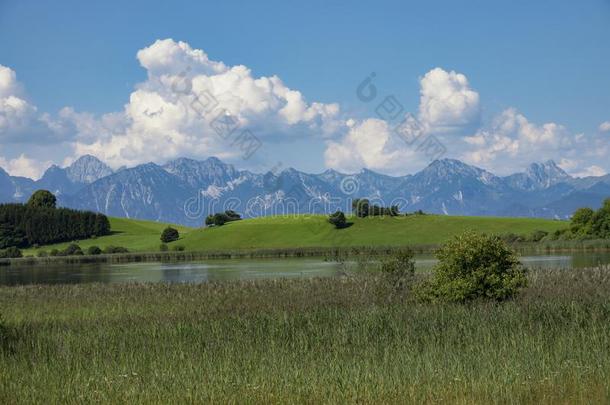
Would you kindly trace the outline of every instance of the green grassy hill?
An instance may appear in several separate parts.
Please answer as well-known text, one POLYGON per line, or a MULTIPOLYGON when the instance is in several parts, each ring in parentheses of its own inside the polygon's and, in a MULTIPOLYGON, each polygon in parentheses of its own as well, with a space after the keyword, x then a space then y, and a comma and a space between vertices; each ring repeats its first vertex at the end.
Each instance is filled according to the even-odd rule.
POLYGON ((251 249, 258 248, 329 247, 354 246, 382 246, 433 245, 440 244, 452 236, 468 229, 496 234, 514 233, 528 235, 535 230, 544 230, 550 232, 567 227, 565 222, 540 219, 519 218, 470 217, 426 215, 424 216, 355 218, 348 219, 353 225, 345 229, 338 230, 328 223, 327 216, 268 217, 231 222, 221 227, 198 229, 186 234, 182 240, 173 243, 185 246, 187 250, 251 249))
MULTIPOLYGON (((375 246, 436 245, 465 230, 472 230, 496 234, 514 233, 526 236, 536 230, 544 230, 550 232, 566 227, 566 222, 541 219, 522 218, 466 217, 431 215, 422 216, 357 218, 348 218, 352 225, 345 229, 338 230, 328 223, 326 216, 266 217, 232 222, 220 227, 194 229, 181 226, 174 226, 181 232, 181 239, 169 245, 180 245, 191 251, 274 248, 317 247, 375 246)), ((119 218, 110 218, 113 235, 76 242, 84 249, 93 245, 103 248, 110 245, 127 247, 131 251, 159 251, 160 233, 168 224, 119 218)), ((68 243, 56 244, 39 248, 48 251, 54 248, 63 249, 68 243)), ((25 254, 35 254, 36 249, 28 249, 25 254)))
MULTIPOLYGON (((128 248, 131 251, 155 251, 159 250, 161 232, 168 224, 163 223, 122 218, 115 218, 109 217, 112 234, 107 236, 73 242, 85 249, 91 246, 98 246, 102 248, 109 246, 120 246, 128 248)), ((63 249, 70 243, 61 243, 59 244, 47 245, 38 249, 28 249, 23 251, 24 255, 33 255, 39 250, 49 251, 55 248, 59 250, 63 249)), ((170 225, 178 230, 183 235, 193 230, 192 228, 176 225, 170 225)))

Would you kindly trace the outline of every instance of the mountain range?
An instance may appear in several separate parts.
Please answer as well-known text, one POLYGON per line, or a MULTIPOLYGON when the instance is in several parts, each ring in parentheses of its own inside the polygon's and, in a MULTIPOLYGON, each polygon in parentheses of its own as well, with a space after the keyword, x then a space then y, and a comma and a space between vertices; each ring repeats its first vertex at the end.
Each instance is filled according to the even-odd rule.
POLYGON ((113 216, 144 219, 200 226, 206 215, 232 208, 246 217, 288 213, 328 213, 338 209, 349 211, 354 198, 367 198, 380 205, 399 205, 402 212, 415 210, 448 215, 482 215, 536 217, 567 219, 580 206, 596 208, 610 195, 610 176, 573 178, 552 161, 531 164, 525 171, 507 176, 500 176, 453 159, 436 160, 416 174, 397 177, 388 176, 365 169, 355 174, 346 174, 331 170, 318 174, 308 174, 291 168, 278 172, 256 173, 238 169, 213 157, 202 161, 180 158, 163 165, 149 163, 114 171, 94 156, 85 155, 67 167, 51 166, 39 180, 11 176, 0 167, 0 202, 24 202, 36 189, 46 189, 57 195, 60 206, 97 211, 113 216))

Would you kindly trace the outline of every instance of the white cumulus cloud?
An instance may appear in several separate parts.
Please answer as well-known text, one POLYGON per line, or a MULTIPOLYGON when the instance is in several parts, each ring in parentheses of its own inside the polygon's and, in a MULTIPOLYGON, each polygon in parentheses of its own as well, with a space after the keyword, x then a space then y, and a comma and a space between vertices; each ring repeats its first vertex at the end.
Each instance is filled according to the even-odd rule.
MULTIPOLYGON (((242 65, 228 66, 221 62, 210 60, 204 51, 191 48, 187 43, 166 39, 157 41, 137 54, 139 62, 147 71, 149 78, 132 93, 122 115, 123 120, 117 119, 118 115, 110 116, 116 120, 114 128, 107 124, 102 126, 102 134, 86 139, 81 136, 74 146, 76 154, 90 153, 102 158, 114 166, 136 164, 152 160, 161 161, 184 155, 205 157, 211 155, 227 158, 238 156, 243 152, 236 144, 238 136, 246 129, 263 142, 281 138, 308 136, 328 137, 334 135, 344 124, 339 118, 339 105, 307 101, 299 91, 288 88, 278 76, 254 77, 250 69, 242 65), (234 132, 218 130, 218 116, 230 117, 231 128, 236 128, 234 132)), ((79 122, 85 122, 87 128, 100 128, 99 124, 88 123, 85 115, 79 122)))
POLYGON ((19 141, 19 136, 29 129, 36 120, 36 107, 27 102, 23 97, 23 93, 21 85, 17 81, 16 73, 11 69, 0 64, 0 142, 19 141))
POLYGON ((355 125, 355 120, 348 120, 347 125, 351 130, 339 141, 328 142, 325 154, 325 163, 327 167, 345 171, 353 171, 363 167, 391 174, 404 174, 410 171, 420 169, 433 158, 442 156, 435 154, 427 154, 421 147, 423 141, 433 135, 440 137, 444 134, 443 142, 455 142, 461 133, 476 125, 480 119, 479 94, 471 88, 465 75, 452 71, 448 72, 440 68, 434 68, 420 79, 420 105, 417 119, 408 113, 404 118, 409 125, 391 124, 378 119, 366 119, 355 125), (395 130, 400 125, 401 130, 395 130))
POLYGON ((419 118, 421 122, 429 126, 434 130, 439 131, 453 130, 476 125, 479 121, 480 115, 479 94, 470 88, 468 80, 465 75, 452 71, 448 72, 438 67, 428 72, 420 81, 420 95, 419 118))
POLYGON ((606 121, 602 123, 601 123, 599 127, 599 131, 602 132, 610 132, 610 121, 606 121))
POLYGON ((326 166, 344 172, 355 172, 363 168, 374 170, 389 174, 401 175, 422 167, 426 162, 426 155, 404 143, 394 132, 393 128, 385 121, 373 118, 360 121, 351 120, 348 133, 339 141, 328 141, 324 156, 326 166))
POLYGON ((52 163, 52 161, 29 158, 24 154, 21 155, 13 159, 7 159, 0 156, 0 166, 13 176, 20 176, 30 178, 35 180, 40 178, 42 174, 52 163))
POLYGON ((484 165, 504 159, 512 159, 516 165, 522 165, 527 162, 540 161, 557 157, 559 152, 573 145, 576 138, 572 136, 566 128, 556 123, 547 123, 540 125, 531 122, 514 108, 509 108, 494 118, 489 126, 479 129, 474 135, 464 137, 464 141, 469 145, 462 157, 470 163, 484 165))

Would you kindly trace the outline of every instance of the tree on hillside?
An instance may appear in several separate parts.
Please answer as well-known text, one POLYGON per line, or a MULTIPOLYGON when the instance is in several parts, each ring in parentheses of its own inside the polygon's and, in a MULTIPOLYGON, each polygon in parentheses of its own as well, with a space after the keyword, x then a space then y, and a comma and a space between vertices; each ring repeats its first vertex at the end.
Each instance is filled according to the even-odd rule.
POLYGON ((593 234, 597 237, 605 239, 610 239, 610 198, 605 200, 601 208, 594 213, 592 220, 592 228, 593 234))
POLYGON ((56 197, 50 192, 46 190, 38 190, 33 194, 28 201, 27 206, 37 208, 56 208, 56 197))
POLYGON ((553 236, 554 238, 571 239, 593 239, 597 238, 602 239, 610 239, 610 199, 606 199, 601 208, 595 211, 590 208, 580 208, 574 212, 569 228, 556 231, 553 236))
POLYGON ((347 225, 347 221, 344 213, 340 211, 338 211, 333 214, 330 215, 328 221, 336 227, 336 229, 341 229, 346 227, 347 225))
POLYGON ((175 241, 179 239, 179 234, 178 230, 168 226, 168 227, 164 229, 162 233, 160 238, 163 243, 167 243, 175 241))
POLYGON ((354 214, 358 217, 363 218, 368 216, 369 214, 369 200, 367 199, 354 199, 352 202, 352 210, 354 214))
POLYGON ((207 226, 221 226, 228 222, 236 221, 241 220, 241 216, 236 212, 232 210, 227 210, 223 213, 218 213, 211 215, 206 216, 205 225, 207 226))

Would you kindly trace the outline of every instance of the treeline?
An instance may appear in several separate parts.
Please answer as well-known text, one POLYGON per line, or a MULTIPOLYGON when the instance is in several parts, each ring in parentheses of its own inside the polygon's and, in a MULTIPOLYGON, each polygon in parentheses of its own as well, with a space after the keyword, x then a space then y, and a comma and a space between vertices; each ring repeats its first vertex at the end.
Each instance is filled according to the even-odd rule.
POLYGON ((602 208, 595 210, 588 208, 581 208, 575 211, 571 219, 570 227, 564 230, 558 231, 553 235, 553 239, 610 239, 610 197, 603 202, 602 208))
POLYGON ((390 207, 384 207, 373 204, 370 203, 368 199, 354 199, 352 202, 352 210, 355 216, 363 218, 370 216, 399 216, 400 212, 399 207, 395 205, 390 207))
POLYGON ((236 212, 232 210, 227 210, 223 213, 216 213, 212 215, 208 215, 206 218, 205 223, 206 226, 221 226, 228 222, 236 221, 241 220, 241 216, 236 212))
POLYGON ((30 199, 27 204, 0 204, 0 249, 11 247, 25 248, 29 246, 56 243, 110 234, 110 224, 108 218, 102 214, 55 207, 55 197, 47 191, 38 191, 30 199))

